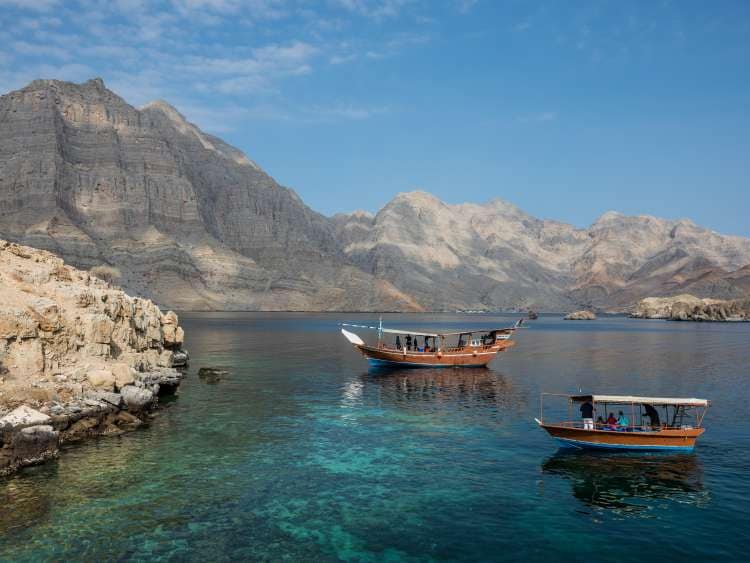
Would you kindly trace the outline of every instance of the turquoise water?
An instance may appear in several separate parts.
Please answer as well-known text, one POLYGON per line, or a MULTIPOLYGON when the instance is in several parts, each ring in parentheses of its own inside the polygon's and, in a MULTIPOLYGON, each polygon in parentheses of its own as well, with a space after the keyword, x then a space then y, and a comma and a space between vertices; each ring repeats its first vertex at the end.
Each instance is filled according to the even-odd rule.
MULTIPOLYGON (((66 449, 59 460, 0 481, 0 560, 345 560, 349 561, 498 560, 716 559, 747 560, 745 536, 750 527, 750 435, 748 427, 750 325, 672 323, 608 317, 588 324, 543 317, 518 334, 516 347, 493 362, 492 368, 372 372, 336 331, 341 315, 261 314, 183 314, 192 364, 178 396, 162 408, 147 429, 66 449), (540 391, 578 391, 707 397, 713 401, 705 422, 708 430, 693 454, 561 454, 535 423, 540 391), (219 382, 199 379, 197 369, 203 366, 225 366, 231 373, 219 382)), ((417 327, 506 326, 513 317, 391 315, 384 318, 390 326, 417 327)), ((346 315, 346 320, 373 322, 367 315, 346 315)))

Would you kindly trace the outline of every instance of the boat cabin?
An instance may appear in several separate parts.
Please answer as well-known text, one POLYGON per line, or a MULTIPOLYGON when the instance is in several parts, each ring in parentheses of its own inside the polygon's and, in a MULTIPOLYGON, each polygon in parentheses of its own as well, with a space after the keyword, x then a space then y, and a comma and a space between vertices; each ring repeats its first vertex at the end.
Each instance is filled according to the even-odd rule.
POLYGON ((562 445, 580 448, 608 448, 654 450, 692 450, 696 440, 704 431, 703 420, 710 404, 708 400, 693 398, 677 398, 617 395, 573 395, 542 393, 540 401, 540 418, 534 420, 562 445), (567 414, 558 406, 553 419, 546 417, 545 399, 561 397, 567 398, 567 414))
POLYGON ((342 326, 377 330, 377 343, 369 346, 356 334, 342 328, 341 331, 345 338, 367 358, 371 365, 381 366, 388 365, 398 365, 411 367, 484 366, 498 353, 510 348, 514 343, 509 339, 521 325, 521 321, 510 327, 505 328, 470 330, 442 333, 383 328, 382 322, 376 327, 342 323, 342 326))

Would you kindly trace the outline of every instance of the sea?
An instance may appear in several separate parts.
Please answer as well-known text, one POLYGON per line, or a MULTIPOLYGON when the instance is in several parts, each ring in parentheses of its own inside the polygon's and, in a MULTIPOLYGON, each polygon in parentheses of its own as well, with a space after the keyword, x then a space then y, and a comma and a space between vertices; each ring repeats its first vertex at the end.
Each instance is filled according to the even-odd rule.
MULTIPOLYGON (((147 426, 130 433, 65 447, 58 459, 0 480, 0 561, 80 560, 193 561, 660 561, 747 560, 750 523, 750 324, 688 323, 608 317, 592 321, 563 321, 559 315, 542 315, 514 336, 517 346, 498 356, 487 369, 467 368, 373 371, 341 335, 339 322, 375 325, 379 318, 372 314, 233 313, 184 313, 180 316, 192 362, 176 397, 165 399, 147 426), (693 453, 577 453, 560 450, 538 425, 541 392, 620 394, 707 398, 712 402, 704 421, 706 430, 693 453), (200 367, 220 367, 226 374, 200 378, 200 367)), ((487 329, 512 325, 518 315, 385 314, 382 321, 388 327, 418 330, 487 329)), ((566 399, 547 397, 545 407, 564 414, 566 399)), ((376 337, 372 330, 354 329, 367 339, 376 337)))

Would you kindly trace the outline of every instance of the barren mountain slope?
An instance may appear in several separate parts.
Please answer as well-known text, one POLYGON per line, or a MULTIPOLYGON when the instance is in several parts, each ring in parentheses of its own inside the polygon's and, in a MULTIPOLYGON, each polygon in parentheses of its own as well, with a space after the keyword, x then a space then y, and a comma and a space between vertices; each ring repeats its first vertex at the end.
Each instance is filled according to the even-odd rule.
POLYGON ((734 298, 748 295, 747 270, 738 270, 750 262, 750 240, 740 237, 724 236, 684 220, 670 221, 647 216, 629 217, 613 212, 606 213, 588 229, 578 229, 560 222, 535 219, 512 205, 496 199, 484 205, 447 205, 423 191, 399 195, 374 216, 360 212, 332 218, 346 253, 363 269, 378 277, 390 278, 395 285, 436 309, 470 308, 477 309, 519 308, 564 309, 579 305, 616 310, 625 309, 644 297, 690 292, 703 297, 734 298))
POLYGON ((295 193, 280 186, 238 150, 198 130, 169 105, 158 101, 138 111, 106 88, 99 79, 81 85, 39 79, 23 89, 0 97, 0 233, 10 239, 57 252, 72 264, 85 267, 105 262, 119 266, 124 275, 120 284, 180 308, 319 309, 388 307, 409 308, 408 300, 386 282, 377 281, 348 265, 335 240, 330 222, 304 205, 295 193))
POLYGON ((568 310, 582 307, 623 310, 644 297, 689 292, 702 297, 737 298, 748 294, 749 239, 719 235, 685 220, 669 221, 646 216, 628 217, 609 211, 588 229, 535 218, 501 199, 479 204, 447 205, 424 191, 400 194, 375 215, 361 212, 327 218, 309 209, 292 190, 282 187, 239 150, 199 130, 170 105, 157 100, 138 111, 95 79, 82 84, 37 79, 24 89, 0 97, 0 236, 57 253, 75 266, 117 265, 123 274, 118 282, 130 291, 181 309, 316 310, 392 310, 519 309, 568 310))

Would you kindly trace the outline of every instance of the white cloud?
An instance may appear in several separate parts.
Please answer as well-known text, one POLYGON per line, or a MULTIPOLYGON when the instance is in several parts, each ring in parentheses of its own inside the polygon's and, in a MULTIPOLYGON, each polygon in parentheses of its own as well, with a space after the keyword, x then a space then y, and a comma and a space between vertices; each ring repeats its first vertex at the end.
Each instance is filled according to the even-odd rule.
POLYGON ((457 0, 457 7, 459 11, 463 14, 467 14, 477 5, 479 0, 457 0))
POLYGON ((413 0, 333 0, 333 4, 350 12, 375 20, 382 20, 388 18, 394 18, 399 15, 402 9, 407 5, 413 2, 413 0))
POLYGON ((49 57, 61 60, 67 60, 71 59, 71 54, 69 50, 55 45, 33 44, 23 41, 15 41, 10 45, 13 51, 17 54, 36 57, 49 57))
POLYGON ((329 63, 333 65, 338 65, 347 63, 352 61, 356 59, 357 55, 353 53, 343 55, 334 55, 329 58, 329 63))
POLYGON ((50 10, 58 4, 58 0, 0 0, 0 6, 8 6, 40 12, 45 12, 50 10))

